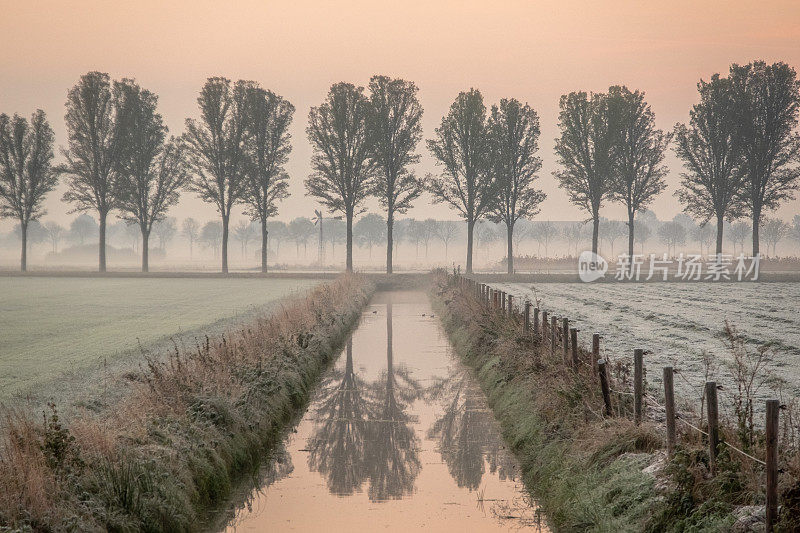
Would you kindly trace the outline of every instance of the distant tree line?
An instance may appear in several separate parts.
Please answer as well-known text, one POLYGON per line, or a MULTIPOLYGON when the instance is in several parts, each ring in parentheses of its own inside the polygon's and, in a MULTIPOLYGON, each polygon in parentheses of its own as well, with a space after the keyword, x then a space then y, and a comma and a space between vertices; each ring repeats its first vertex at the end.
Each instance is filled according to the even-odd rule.
MULTIPOLYGON (((270 252, 275 254, 273 261, 279 262, 282 243, 293 245, 295 259, 326 268, 337 258, 336 248, 346 242, 345 221, 326 217, 322 233, 314 219, 300 216, 288 221, 269 219, 270 252), (333 254, 326 258, 326 250, 333 254)), ((664 245, 668 254, 699 251, 711 255, 716 238, 716 228, 713 223, 701 224, 682 212, 670 220, 660 221, 651 210, 645 209, 635 219, 637 252, 644 254, 646 245, 664 245), (693 250, 689 247, 693 243, 698 246, 693 250)), ((532 221, 524 217, 515 225, 513 243, 517 256, 531 256, 521 251, 524 243, 535 243, 537 257, 553 257, 554 245, 561 245, 557 257, 575 257, 592 238, 592 225, 581 221, 571 222, 532 221)), ((451 244, 465 245, 466 236, 463 226, 455 220, 401 218, 394 221, 393 256, 397 257, 399 244, 404 244, 416 251, 406 261, 429 261, 428 248, 436 243, 446 262, 450 260, 451 244)), ((95 219, 84 213, 76 217, 65 227, 53 221, 32 220, 27 231, 27 245, 46 244, 54 257, 78 259, 93 247, 85 243, 98 237, 99 225, 95 219), (65 242, 71 243, 72 247, 59 248, 65 242)), ((194 258, 196 249, 199 245, 218 259, 221 251, 222 226, 220 220, 202 221, 189 217, 180 222, 169 216, 152 225, 151 253, 163 258, 169 245, 179 235, 188 249, 190 259, 194 258)), ((789 240, 800 246, 800 214, 788 222, 775 217, 763 217, 760 229, 764 252, 776 258, 778 244, 789 240)), ((379 214, 369 213, 360 217, 353 225, 353 244, 368 251, 370 259, 374 258, 373 248, 387 244, 386 219, 379 214)), ((121 259, 140 252, 141 234, 139 227, 122 220, 108 226, 108 246, 115 245, 109 253, 121 259)), ((261 253, 259 244, 260 222, 240 218, 231 228, 231 239, 239 245, 242 259, 261 253)), ((503 222, 487 220, 479 221, 475 229, 476 245, 483 248, 485 253, 493 252, 502 240, 507 247, 507 228, 503 222)), ((600 217, 599 240, 603 247, 601 253, 616 254, 616 245, 628 235, 627 222, 600 217)), ((726 240, 736 253, 742 252, 753 235, 749 223, 741 221, 731 223, 724 221, 726 240)), ((0 242, 10 244, 22 238, 18 223, 0 242)), ((283 262, 292 261, 283 253, 283 262)), ((486 255, 485 260, 492 261, 494 256, 486 255)), ((507 256, 501 263, 507 266, 507 256)))
MULTIPOLYGON (((209 77, 197 98, 199 118, 186 120, 184 134, 170 137, 157 108, 158 97, 129 78, 113 82, 106 73, 88 72, 68 93, 65 118, 69 138, 60 163, 54 166, 53 133, 42 110, 29 119, 0 115, 0 216, 17 219, 22 239, 21 269, 25 270, 28 228, 45 214, 41 202, 63 176, 68 188, 63 198, 78 212, 97 212, 100 272, 106 269, 105 244, 109 212, 139 228, 143 271, 148 269, 149 238, 186 189, 216 207, 221 218, 218 227, 186 220, 181 228, 192 252, 195 241, 218 242, 222 271, 227 273, 232 211, 238 205, 259 227, 244 223, 232 228, 244 251, 258 228, 261 233, 261 269, 267 270, 268 239, 280 201, 289 195, 285 166, 292 148, 289 130, 294 114, 292 103, 251 81, 209 77)), ((707 243, 714 228, 716 252, 721 254, 725 224, 748 218, 754 254, 759 254, 762 239, 771 247, 791 229, 765 215, 795 195, 800 175, 800 136, 797 131, 800 89, 795 70, 786 64, 755 61, 743 66, 733 64, 726 78, 718 74, 698 83, 699 102, 691 108, 689 122, 666 132, 655 127, 655 115, 642 92, 616 84, 603 93, 572 92, 561 96, 555 154, 560 165, 554 176, 573 204, 585 210, 591 223, 592 250, 597 253, 602 234, 613 244, 626 234, 629 255, 654 232, 638 217, 666 187, 665 153, 671 144, 686 168, 677 195, 685 212, 699 220, 698 238, 707 243), (625 226, 602 222, 601 210, 608 201, 626 206, 625 226)), ((343 218, 346 270, 353 270, 354 223, 369 196, 377 199, 387 216, 360 219, 362 244, 386 243, 386 271, 392 272, 397 231, 396 216, 406 212, 424 191, 457 212, 466 224, 466 272, 472 272, 473 244, 481 220, 504 224, 509 272, 513 272, 514 244, 521 239, 514 228, 537 215, 546 195, 535 186, 542 163, 538 155, 540 128, 538 113, 513 97, 487 108, 478 89, 460 92, 426 144, 441 172, 419 177, 414 169, 420 158, 422 108, 414 82, 373 75, 366 88, 345 82, 332 85, 323 103, 310 109, 306 133, 312 149, 311 174, 304 180, 306 191, 335 215, 327 218, 320 210, 313 219, 293 220, 286 231, 306 236, 303 249, 317 230, 322 254, 325 226, 343 218)), ((680 244, 680 229, 660 226, 658 237, 671 249, 680 244)), ((435 233, 447 246, 458 230, 438 225, 435 233)), ((562 236, 576 247, 580 228, 572 227, 562 236)), ((553 236, 544 224, 538 233, 545 250, 553 236)), ((424 237, 423 227, 412 230, 424 237)))

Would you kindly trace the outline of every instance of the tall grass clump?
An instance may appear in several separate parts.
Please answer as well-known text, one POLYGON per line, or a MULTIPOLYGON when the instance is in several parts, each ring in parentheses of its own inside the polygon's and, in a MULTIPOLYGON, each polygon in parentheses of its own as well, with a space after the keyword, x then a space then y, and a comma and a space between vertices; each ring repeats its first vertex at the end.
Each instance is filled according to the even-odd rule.
MULTIPOLYGON (((520 317, 512 317, 479 301, 472 288, 460 286, 456 278, 440 274, 434 286, 433 300, 457 353, 473 368, 503 429, 504 436, 520 460, 524 481, 557 531, 728 531, 749 522, 737 519, 748 514, 758 514, 758 506, 764 503, 764 471, 756 463, 721 446, 715 477, 709 473, 707 445, 702 436, 679 423, 679 445, 673 458, 666 458, 663 414, 651 400, 646 418, 638 427, 631 419, 631 396, 615 394, 613 400, 614 417, 603 417, 603 401, 598 379, 589 364, 590 354, 580 348, 581 364, 576 369, 564 362, 561 347, 552 355, 549 340, 523 331, 520 317)), ((624 364, 612 362, 612 388, 620 392, 628 387, 629 371, 624 364)), ((726 422, 721 429, 723 441, 738 443, 736 422, 726 422)), ((749 451, 763 458, 763 431, 754 437, 749 451)), ((694 416, 685 405, 680 416, 694 416)), ((793 485, 785 484, 784 503, 793 485)), ((788 525, 790 519, 784 511, 782 522, 788 525)))
POLYGON ((209 510, 225 501, 234 485, 244 474, 253 472, 280 437, 281 429, 305 403, 322 370, 337 353, 357 321, 374 288, 359 276, 346 276, 315 288, 305 297, 287 302, 277 311, 244 328, 216 339, 206 338, 189 351, 176 350, 165 358, 146 357, 140 371, 127 375, 126 393, 121 401, 99 412, 83 410, 66 422, 59 417, 58 407, 52 403, 40 416, 14 409, 3 412, 0 452, 0 529, 49 531, 190 531, 200 529, 209 518, 209 510))

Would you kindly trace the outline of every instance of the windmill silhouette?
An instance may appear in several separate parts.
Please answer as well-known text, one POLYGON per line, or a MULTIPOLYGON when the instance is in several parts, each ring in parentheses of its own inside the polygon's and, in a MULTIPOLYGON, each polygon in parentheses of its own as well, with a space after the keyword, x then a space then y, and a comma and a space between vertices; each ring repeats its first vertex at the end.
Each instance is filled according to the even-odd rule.
MULTIPOLYGON (((313 220, 315 226, 318 225, 319 227, 318 258, 318 263, 321 267, 323 265, 325 257, 325 252, 323 235, 323 221, 324 217, 321 210, 315 209, 314 212, 315 215, 312 220, 313 220)), ((342 216, 335 216, 333 217, 327 217, 336 220, 342 220, 342 216)))
POLYGON ((323 215, 321 210, 315 209, 314 211, 315 215, 313 219, 315 225, 319 225, 319 231, 318 254, 318 263, 320 266, 323 264, 324 254, 323 227, 323 215))

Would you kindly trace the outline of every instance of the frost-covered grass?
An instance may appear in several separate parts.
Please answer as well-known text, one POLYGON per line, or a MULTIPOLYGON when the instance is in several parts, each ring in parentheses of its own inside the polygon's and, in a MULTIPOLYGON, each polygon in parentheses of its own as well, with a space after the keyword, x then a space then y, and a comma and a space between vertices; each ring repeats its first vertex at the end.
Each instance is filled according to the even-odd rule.
POLYGON ((209 279, 19 277, 0 277, 0 323, 3 327, 0 345, 0 401, 56 379, 66 372, 80 376, 121 359, 140 358, 140 347, 150 349, 174 336, 213 332, 254 316, 285 296, 309 289, 319 282, 311 279, 209 279))
MULTIPOLYGON (((713 356, 718 367, 709 377, 729 387, 733 386, 727 366, 734 362, 726 345, 726 321, 733 325, 751 349, 769 344, 771 360, 766 366, 767 371, 788 381, 785 391, 794 397, 800 395, 800 314, 797 309, 800 298, 800 282, 703 283, 538 283, 495 283, 491 285, 514 295, 518 302, 522 299, 540 300, 542 309, 560 316, 567 316, 580 331, 581 342, 588 346, 593 332, 602 334, 602 355, 610 357, 614 361, 631 361, 634 348, 649 350, 645 362, 650 383, 660 389, 663 366, 672 365, 683 374, 675 382, 676 391, 698 408, 704 380, 704 352, 713 356)), ((756 396, 756 407, 761 410, 765 399, 774 396, 774 392, 765 387, 756 396)))
MULTIPOLYGON (((474 369, 510 446, 520 460, 525 483, 557 531, 730 531, 742 506, 764 504, 764 471, 756 464, 722 446, 717 461, 717 475, 710 475, 707 445, 697 433, 680 426, 677 452, 671 460, 665 460, 663 419, 649 418, 636 427, 627 415, 630 405, 620 405, 624 398, 613 398, 617 417, 603 418, 599 382, 585 363, 575 369, 563 362, 560 346, 555 354, 550 353, 549 344, 538 336, 524 333, 519 317, 512 318, 479 302, 471 289, 463 289, 441 277, 434 294, 438 313, 458 354, 474 369)), ((791 475, 781 477, 782 524, 796 524, 794 501, 797 484, 791 475)), ((737 442, 735 426, 724 422, 720 431, 723 442, 737 442)), ((756 457, 764 457, 763 434, 756 431, 756 443, 750 450, 756 457)), ((612 374, 612 390, 621 386, 621 376, 612 374)), ((583 363, 589 361, 589 353, 580 349, 579 357, 583 363)), ((555 308, 544 299, 545 309, 555 308)))
POLYGON ((110 406, 89 399, 65 420, 54 404, 43 421, 41 414, 22 410, 1 411, 3 425, 0 435, 0 530, 73 531, 188 531, 201 529, 208 520, 208 512, 227 498, 235 482, 255 469, 274 444, 283 425, 304 405, 323 368, 333 359, 358 319, 374 288, 361 277, 347 276, 313 289, 307 296, 287 302, 280 309, 224 335, 207 339, 193 349, 176 351, 166 358, 146 357, 140 370, 117 377, 115 386, 121 389, 119 401, 110 406))

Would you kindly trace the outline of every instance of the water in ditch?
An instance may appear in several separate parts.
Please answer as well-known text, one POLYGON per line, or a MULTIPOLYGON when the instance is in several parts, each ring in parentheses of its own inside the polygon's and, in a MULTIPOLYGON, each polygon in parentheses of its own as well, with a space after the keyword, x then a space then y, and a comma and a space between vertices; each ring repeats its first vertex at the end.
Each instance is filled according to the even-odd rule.
POLYGON ((526 529, 546 532, 545 522, 523 488, 518 465, 500 437, 498 425, 471 373, 458 362, 424 292, 384 292, 376 295, 337 362, 324 377, 308 409, 261 476, 261 483, 227 525, 227 531, 502 531, 526 529))

